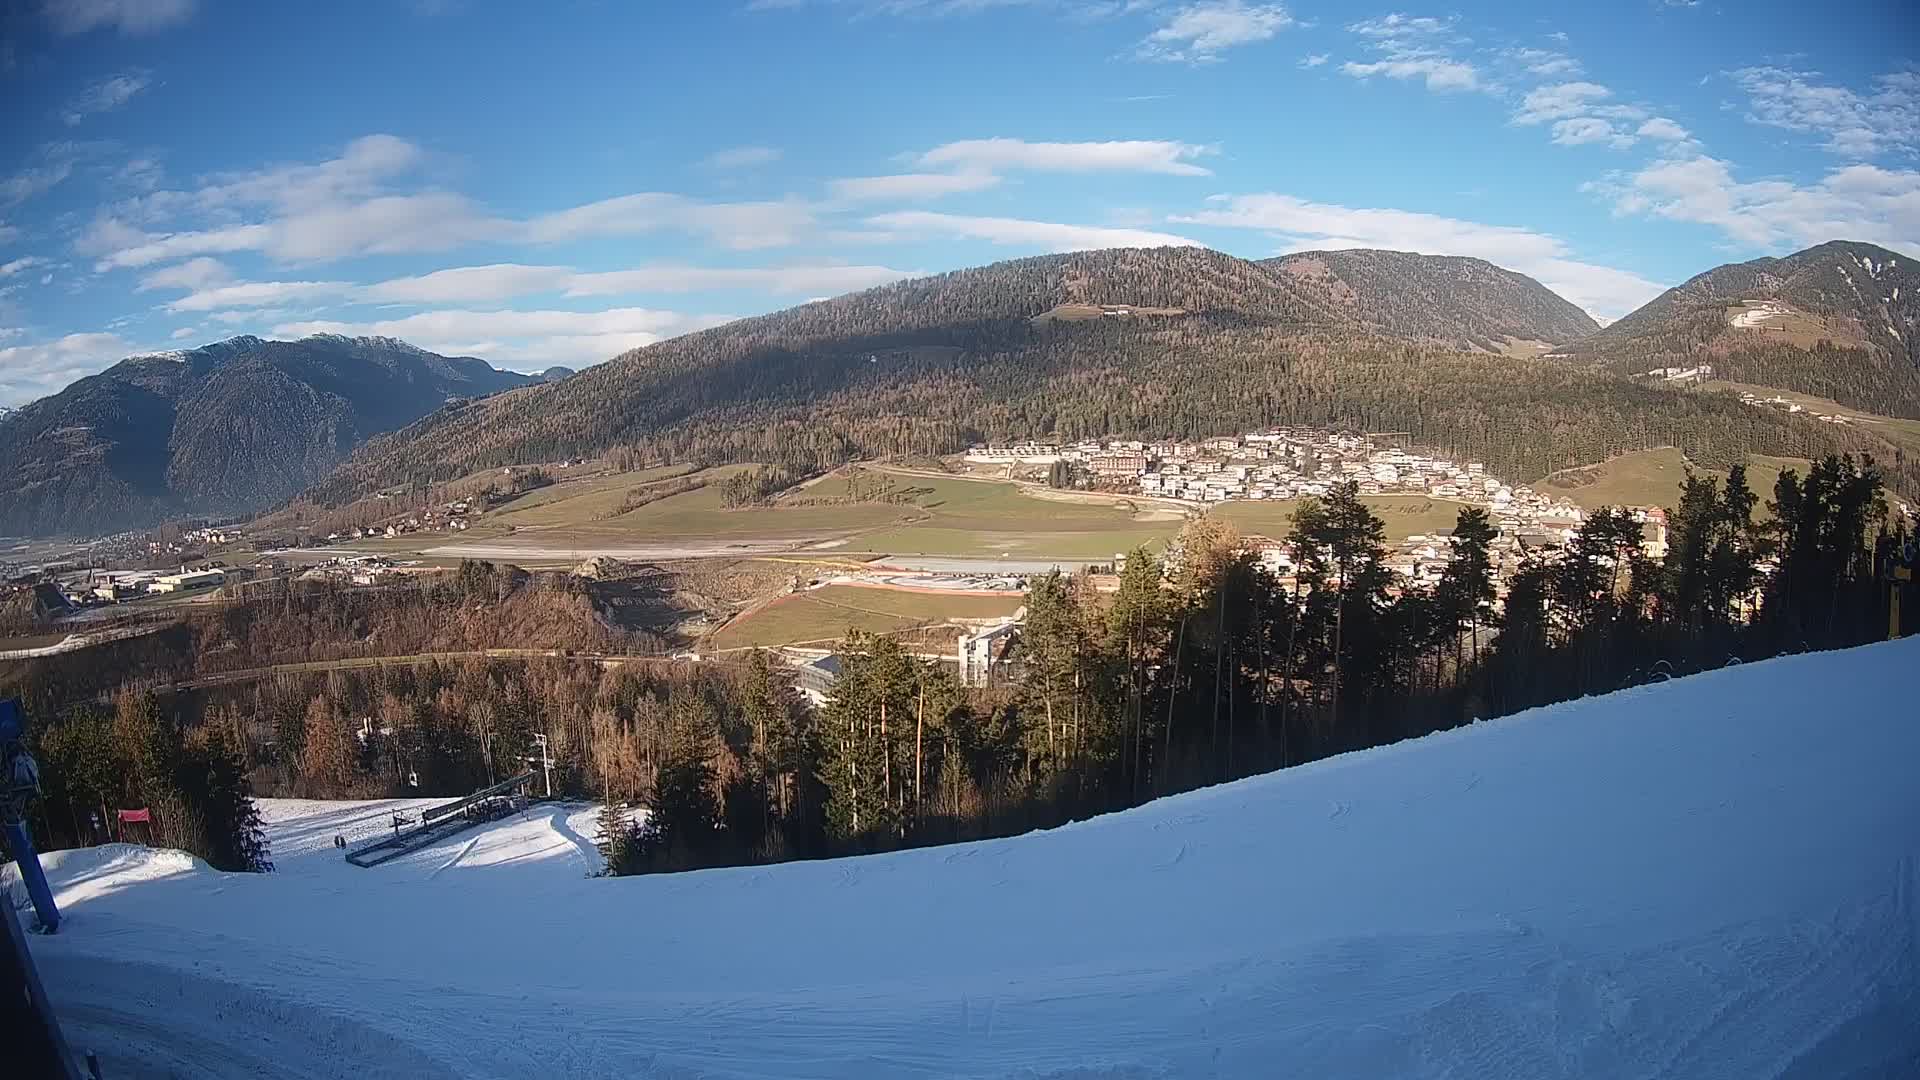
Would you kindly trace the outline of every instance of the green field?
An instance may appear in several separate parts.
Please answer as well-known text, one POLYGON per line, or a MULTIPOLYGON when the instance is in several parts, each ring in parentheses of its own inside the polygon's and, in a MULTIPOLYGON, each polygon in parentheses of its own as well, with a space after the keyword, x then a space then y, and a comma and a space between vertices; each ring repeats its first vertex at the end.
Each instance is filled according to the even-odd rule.
POLYGON ((493 524, 511 524, 517 528, 583 524, 595 521, 619 508, 629 490, 694 472, 692 465, 663 466, 623 473, 615 472, 578 481, 563 482, 532 490, 485 515, 487 522, 493 524))
POLYGON ((989 619, 1012 615, 1024 602, 1024 596, 1010 593, 1004 596, 950 595, 895 590, 832 585, 816 590, 783 597, 723 627, 713 638, 714 648, 766 647, 837 640, 851 628, 881 634, 943 623, 950 619, 989 619))
POLYGON ((1911 453, 1920 453, 1920 420, 1885 416, 1842 405, 1832 400, 1766 386, 1716 380, 1705 384, 1706 388, 1749 392, 1763 398, 1778 396, 1818 414, 1845 416, 1851 418, 1859 429, 1882 437, 1911 453))
POLYGON ((623 513, 615 513, 633 488, 666 484, 684 473, 662 471, 602 476, 541 489, 481 517, 466 534, 434 534, 430 545, 415 537, 360 545, 374 551, 513 537, 533 543, 586 550, 599 546, 746 540, 840 541, 834 554, 872 553, 1100 558, 1144 544, 1164 542, 1180 527, 1179 514, 1143 502, 1059 501, 1029 495, 1015 484, 864 469, 867 484, 883 474, 892 478, 893 490, 913 496, 902 502, 806 503, 848 497, 851 483, 845 475, 831 475, 766 507, 723 508, 719 481, 746 466, 731 466, 702 472, 707 487, 670 496, 623 513))
MULTIPOLYGON (((1586 510, 1606 506, 1659 506, 1671 509, 1677 504, 1686 462, 1680 450, 1670 447, 1624 454, 1600 464, 1556 472, 1532 485, 1540 492, 1568 498, 1586 510)), ((1809 463, 1797 459, 1752 455, 1748 456, 1748 486, 1761 496, 1761 513, 1781 470, 1791 468, 1805 474, 1809 463)), ((1724 471, 1696 468, 1697 474, 1724 478, 1724 471)))
MULTIPOLYGON (((542 489, 480 518, 469 532, 368 542, 359 546, 387 552, 513 536, 513 542, 585 553, 597 547, 756 540, 829 543, 833 556, 873 555, 1100 560, 1141 547, 1162 548, 1184 525, 1184 512, 1153 500, 1053 493, 1008 482, 876 469, 861 470, 861 482, 871 490, 880 476, 890 478, 893 493, 911 496, 900 502, 805 503, 849 497, 854 480, 837 473, 788 494, 770 507, 722 508, 719 481, 746 466, 728 466, 701 473, 712 483, 612 516, 633 488, 670 482, 680 474, 666 471, 601 476, 542 489)), ((1368 496, 1364 499, 1385 521, 1391 539, 1452 527, 1461 504, 1426 496, 1368 496)), ((1278 501, 1223 504, 1209 510, 1248 533, 1285 536, 1295 503, 1278 501)))
POLYGON ((1012 483, 895 474, 898 483, 927 490, 915 499, 909 520, 897 527, 861 534, 843 549, 904 555, 1041 557, 1101 559, 1141 546, 1165 543, 1183 522, 1179 513, 1144 500, 1069 500, 1039 497, 1012 483))
MULTIPOLYGON (((1430 534, 1437 530, 1453 528, 1464 503, 1418 495, 1363 496, 1362 500, 1385 522, 1388 541, 1396 541, 1411 535, 1430 534)), ((1264 535, 1277 539, 1286 537, 1298 500, 1229 503, 1209 512, 1234 525, 1243 533, 1264 535)))

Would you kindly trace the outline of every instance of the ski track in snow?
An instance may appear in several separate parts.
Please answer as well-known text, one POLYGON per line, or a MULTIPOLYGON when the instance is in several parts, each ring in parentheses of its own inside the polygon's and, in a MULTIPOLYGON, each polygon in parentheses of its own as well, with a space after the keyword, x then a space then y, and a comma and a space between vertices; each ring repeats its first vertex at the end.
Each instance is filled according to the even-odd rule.
POLYGON ((1758 663, 1581 701, 1167 799, 1128 812, 1010 839, 844 860, 616 880, 594 879, 593 807, 544 804, 369 870, 347 865, 332 844, 384 832, 390 813, 439 800, 334 803, 264 800, 278 872, 223 876, 179 853, 110 846, 46 857, 68 924, 32 947, 76 1050, 99 1049, 111 1077, 1004 1077, 1099 1080, 1193 1077, 1896 1077, 1920 1073, 1920 728, 1906 712, 1920 640, 1758 663))

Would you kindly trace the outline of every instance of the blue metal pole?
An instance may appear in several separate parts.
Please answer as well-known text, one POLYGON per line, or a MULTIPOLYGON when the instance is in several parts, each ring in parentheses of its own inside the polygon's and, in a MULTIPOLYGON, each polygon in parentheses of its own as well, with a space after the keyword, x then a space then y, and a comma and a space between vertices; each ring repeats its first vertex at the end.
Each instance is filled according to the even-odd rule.
POLYGON ((10 846, 44 931, 50 933, 58 931, 60 916, 31 839, 28 823, 22 821, 5 823, 10 846))
POLYGON ((60 917, 32 842, 28 820, 28 808, 39 795, 40 784, 37 766, 24 744, 25 728, 23 712, 18 698, 0 699, 0 766, 5 768, 0 775, 0 819, 4 824, 10 847, 44 930, 49 933, 57 931, 60 917))

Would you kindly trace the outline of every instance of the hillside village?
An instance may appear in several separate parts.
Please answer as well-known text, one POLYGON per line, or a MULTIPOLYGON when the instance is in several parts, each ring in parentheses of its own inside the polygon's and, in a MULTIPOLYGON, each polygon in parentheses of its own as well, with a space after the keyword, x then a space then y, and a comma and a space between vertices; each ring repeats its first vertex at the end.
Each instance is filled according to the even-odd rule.
MULTIPOLYGON (((1370 435, 1294 428, 1278 428, 1194 441, 1086 440, 1070 444, 1033 442, 974 446, 964 457, 971 464, 1048 469, 1062 462, 1091 488, 1129 492, 1198 509, 1230 501, 1286 500, 1326 494, 1333 485, 1353 480, 1363 496, 1422 496, 1486 508, 1500 535, 1494 544, 1504 578, 1526 554, 1560 548, 1576 533, 1586 516, 1575 503, 1492 477, 1481 462, 1456 463, 1441 456, 1378 444, 1370 435)), ((1450 557, 1450 530, 1391 539, 1396 548, 1388 564, 1414 582, 1436 580, 1450 557)), ((1652 559, 1665 555, 1666 511, 1658 507, 1631 508, 1645 530, 1644 549, 1652 559)), ((1255 534, 1244 542, 1278 573, 1291 573, 1294 552, 1284 542, 1255 534)))

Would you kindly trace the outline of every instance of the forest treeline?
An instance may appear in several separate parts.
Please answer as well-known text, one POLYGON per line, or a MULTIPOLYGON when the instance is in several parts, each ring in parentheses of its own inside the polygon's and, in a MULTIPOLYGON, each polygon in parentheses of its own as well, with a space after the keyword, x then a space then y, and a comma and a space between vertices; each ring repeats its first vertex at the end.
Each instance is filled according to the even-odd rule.
MULTIPOLYGON (((1136 551, 1109 596, 1082 577, 1053 575, 1034 581, 1011 685, 963 689, 947 666, 912 656, 891 638, 852 635, 828 704, 810 708, 765 653, 728 663, 637 662, 610 669, 564 657, 522 663, 484 660, 303 673, 164 696, 124 691, 109 705, 90 700, 35 713, 37 740, 54 775, 88 776, 80 749, 124 715, 164 715, 182 744, 217 737, 254 793, 320 797, 457 796, 528 764, 536 732, 549 738, 556 791, 604 800, 603 845, 613 872, 647 872, 863 852, 1015 833, 1138 804, 1168 794, 1572 698, 1785 652, 1859 644, 1888 632, 1886 566, 1909 537, 1888 517, 1876 465, 1831 456, 1802 476, 1785 471, 1768 498, 1749 489, 1738 466, 1724 482, 1690 475, 1671 517, 1666 558, 1646 557, 1639 524, 1625 511, 1594 512, 1562 555, 1526 561, 1497 606, 1490 544, 1496 534, 1482 509, 1464 508, 1454 529, 1455 557, 1432 587, 1405 587, 1387 566, 1383 525, 1348 483, 1300 509, 1288 539, 1300 555, 1297 582, 1283 585, 1214 518, 1192 522, 1168 564, 1136 551)), ((57 844, 94 803, 135 793, 76 780, 47 799, 41 824, 57 844)), ((475 594, 497 578, 477 566, 466 575, 475 594)))
MULTIPOLYGON (((1395 338, 1286 272, 1199 249, 1157 249, 1027 259, 903 283, 746 320, 642 348, 568 380, 449 409, 367 447, 315 493, 338 502, 393 483, 424 486, 493 466, 608 453, 635 462, 767 463, 810 474, 853 459, 951 454, 974 442, 1040 437, 1202 437, 1279 424, 1409 434, 1412 441, 1520 481, 1638 449, 1673 445, 1708 466, 1723 467, 1752 453, 1805 458, 1870 453, 1883 461, 1893 487, 1920 493, 1920 469, 1871 432, 1841 429, 1746 407, 1723 395, 1702 395, 1636 380, 1602 362, 1519 361, 1395 338), (1035 321, 1055 304, 1075 300, 1177 308, 1185 315, 1035 321)), ((1368 307, 1417 304, 1417 289, 1401 301, 1370 301, 1368 307)))

